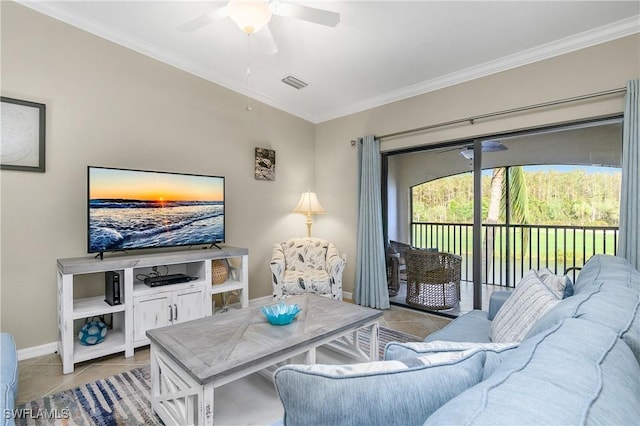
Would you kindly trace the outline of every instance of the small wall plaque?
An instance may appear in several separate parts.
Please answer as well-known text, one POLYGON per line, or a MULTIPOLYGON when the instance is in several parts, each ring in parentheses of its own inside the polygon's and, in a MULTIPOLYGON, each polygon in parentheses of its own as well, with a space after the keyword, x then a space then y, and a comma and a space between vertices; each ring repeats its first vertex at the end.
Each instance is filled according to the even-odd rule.
POLYGON ((262 180, 275 181, 275 175, 276 155, 275 150, 268 149, 264 148, 259 148, 255 147, 255 179, 262 180))

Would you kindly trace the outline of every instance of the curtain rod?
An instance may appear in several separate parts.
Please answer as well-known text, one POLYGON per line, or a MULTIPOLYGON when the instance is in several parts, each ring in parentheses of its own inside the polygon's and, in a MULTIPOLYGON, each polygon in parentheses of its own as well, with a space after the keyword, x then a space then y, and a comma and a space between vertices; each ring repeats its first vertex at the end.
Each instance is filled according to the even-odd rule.
MULTIPOLYGON (((447 126, 468 122, 473 125, 477 119, 478 120, 503 115, 556 105, 566 103, 625 92, 626 88, 624 87, 595 93, 552 101, 521 107, 490 113, 465 118, 407 130, 387 134, 380 136, 376 136, 379 140, 392 138, 409 134, 421 132, 447 126)), ((351 141, 353 146, 355 141, 351 141)))

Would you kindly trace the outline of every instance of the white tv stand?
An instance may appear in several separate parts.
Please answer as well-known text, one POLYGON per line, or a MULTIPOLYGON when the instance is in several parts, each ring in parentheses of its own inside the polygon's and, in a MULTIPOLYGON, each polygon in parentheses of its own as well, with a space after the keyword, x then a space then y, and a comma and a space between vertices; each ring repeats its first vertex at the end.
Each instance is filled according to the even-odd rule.
POLYGON ((58 312, 58 350, 62 360, 64 374, 72 372, 76 363, 124 351, 126 357, 133 356, 134 348, 149 344, 145 334, 146 330, 211 315, 213 311, 212 295, 236 290, 240 292, 240 303, 242 308, 248 307, 248 250, 244 248, 222 247, 222 249, 196 249, 135 255, 125 255, 117 254, 106 257, 102 260, 90 257, 61 259, 57 260, 58 312), (122 304, 112 306, 104 301, 104 295, 82 298, 74 298, 74 277, 86 274, 103 274, 108 271, 119 272, 122 297, 122 304), (84 346, 79 343, 74 322, 112 313, 112 326, 103 342, 92 346, 84 346), (157 266, 159 272, 182 273, 199 278, 189 282, 148 288, 139 277, 150 273, 157 266), (240 263, 229 264, 229 279, 222 284, 212 286, 212 259, 240 258, 240 263))

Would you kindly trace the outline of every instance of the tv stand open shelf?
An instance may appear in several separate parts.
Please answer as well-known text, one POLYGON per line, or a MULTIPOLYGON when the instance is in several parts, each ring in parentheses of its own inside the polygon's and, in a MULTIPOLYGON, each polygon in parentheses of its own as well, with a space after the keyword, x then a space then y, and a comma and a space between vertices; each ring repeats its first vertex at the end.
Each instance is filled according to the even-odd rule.
POLYGON ((64 374, 73 372, 75 363, 81 362, 124 351, 126 357, 132 356, 136 347, 147 345, 146 330, 211 315, 213 311, 212 295, 238 290, 242 309, 248 307, 248 250, 244 248, 222 247, 222 249, 192 249, 134 255, 116 254, 102 259, 90 257, 58 259, 57 264, 58 302, 58 350, 62 360, 64 374), (107 303, 104 295, 80 298, 74 298, 74 278, 80 275, 97 274, 103 275, 108 271, 119 272, 122 297, 122 304, 112 306, 107 303), (110 314, 113 320, 104 341, 94 346, 82 346, 77 338, 77 328, 74 322, 110 314), (148 288, 139 278, 160 266, 169 273, 182 273, 199 278, 188 282, 148 288), (229 279, 222 284, 212 285, 212 260, 237 258, 239 262, 229 262, 229 279))

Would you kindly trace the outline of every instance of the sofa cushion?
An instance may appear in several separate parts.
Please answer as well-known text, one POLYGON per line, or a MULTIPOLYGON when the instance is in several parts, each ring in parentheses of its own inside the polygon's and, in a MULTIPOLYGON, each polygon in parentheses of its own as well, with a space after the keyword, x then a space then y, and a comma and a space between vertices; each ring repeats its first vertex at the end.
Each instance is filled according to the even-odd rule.
POLYGON ((568 318, 575 318, 577 315, 577 310, 581 303, 588 299, 588 295, 580 294, 563 300, 554 306, 539 319, 530 329, 524 339, 526 339, 554 326, 568 318))
POLYGON ((617 285, 610 281, 604 282, 589 283, 588 288, 584 288, 578 293, 555 306, 539 320, 529 332, 528 337, 533 335, 560 322, 566 318, 579 318, 608 327, 619 335, 631 349, 640 364, 640 292, 633 289, 617 285))
POLYGON ((522 340, 535 322, 560 301, 540 279, 534 270, 529 270, 517 285, 511 296, 504 303, 491 323, 489 335, 490 339, 495 342, 518 342, 522 340))
POLYGON ((579 294, 584 291, 589 291, 590 288, 600 282, 609 283, 613 285, 631 289, 640 292, 640 273, 631 266, 627 260, 621 257, 608 255, 594 255, 589 259, 580 272, 576 280, 574 287, 575 294, 579 294))
POLYGON ((425 342, 438 341, 473 342, 483 342, 487 343, 491 342, 489 335, 489 331, 491 323, 487 316, 487 311, 474 310, 460 316, 441 329, 431 334, 424 339, 425 342))
POLYGON ((516 343, 486 343, 464 342, 436 341, 430 342, 409 342, 405 343, 391 342, 386 345, 384 359, 388 360, 401 359, 413 357, 419 357, 428 354, 464 352, 471 350, 483 351, 485 354, 485 361, 483 371, 483 379, 491 375, 495 369, 502 361, 503 354, 515 349, 519 345, 516 343))
POLYGON ((586 298, 576 309, 574 316, 610 326, 613 330, 619 332, 621 337, 633 351, 640 364, 640 274, 625 258, 608 255, 595 255, 585 264, 576 281, 575 290, 576 295, 587 294, 586 298))
POLYGON ((464 424, 637 424, 640 414, 638 399, 640 392, 640 366, 627 345, 608 327, 583 320, 570 318, 522 342, 518 349, 509 352, 491 377, 456 397, 443 406, 426 421, 425 425, 464 424))
POLYGON ((327 271, 323 270, 311 270, 307 271, 297 270, 286 270, 281 284, 282 288, 282 294, 289 295, 301 294, 305 292, 316 292, 322 294, 331 294, 331 286, 330 277, 327 271))
POLYGON ((419 425, 441 405, 481 380, 485 354, 474 350, 455 354, 438 354, 415 358, 338 366, 316 365, 287 365, 276 370, 274 377, 277 390, 284 407, 284 422, 288 425, 419 425))

